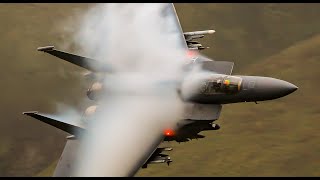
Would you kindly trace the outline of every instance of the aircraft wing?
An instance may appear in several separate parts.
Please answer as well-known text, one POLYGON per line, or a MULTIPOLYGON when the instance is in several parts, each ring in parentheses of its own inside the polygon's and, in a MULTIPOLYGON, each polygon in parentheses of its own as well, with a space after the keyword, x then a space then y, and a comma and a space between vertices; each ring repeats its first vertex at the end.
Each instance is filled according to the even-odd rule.
POLYGON ((23 114, 34 118, 40 121, 50 125, 70 134, 72 136, 68 136, 66 144, 62 154, 59 160, 55 170, 53 176, 58 177, 67 177, 71 176, 72 170, 74 166, 74 161, 76 157, 77 152, 79 148, 79 141, 76 137, 75 135, 79 136, 85 132, 85 124, 83 124, 79 121, 64 121, 60 119, 55 118, 48 115, 43 114, 36 111, 32 111, 28 112, 23 112, 23 114))
POLYGON ((166 18, 167 18, 168 25, 166 25, 170 28, 172 28, 171 30, 174 32, 178 33, 177 37, 177 41, 179 42, 181 48, 188 50, 188 45, 187 47, 186 41, 181 25, 178 17, 174 6, 173 3, 167 3, 164 9, 163 13, 165 17, 166 18))
POLYGON ((50 115, 46 115, 36 112, 38 111, 32 111, 28 112, 23 112, 24 115, 27 115, 43 122, 59 129, 73 135, 77 135, 81 134, 84 130, 85 129, 84 125, 79 122, 68 122, 60 120, 55 119, 51 117, 48 116, 50 115))
POLYGON ((86 69, 93 72, 111 72, 112 70, 112 68, 108 65, 100 61, 85 57, 73 54, 66 52, 61 51, 54 48, 54 46, 47 46, 43 47, 40 47, 36 50, 41 51, 50 54, 68 62, 76 65, 86 69))
POLYGON ((72 176, 72 174, 75 164, 74 162, 77 157, 76 156, 78 151, 80 147, 80 140, 75 138, 72 136, 68 138, 67 137, 67 141, 63 151, 61 155, 57 165, 54 171, 53 176, 54 177, 68 177, 72 176))
MULTIPOLYGON (((36 50, 41 51, 50 54, 68 62, 76 65, 86 69, 93 72, 112 72, 113 70, 110 65, 105 64, 98 60, 95 60, 90 58, 77 55, 55 49, 54 46, 46 46, 44 47, 40 47, 36 50)), ((175 9, 173 3, 168 3, 164 6, 163 10, 163 14, 164 18, 166 18, 168 24, 167 27, 170 28, 169 30, 178 35, 174 37, 176 38, 176 40, 178 43, 178 48, 183 48, 181 49, 189 50, 188 49, 184 35, 175 9)))

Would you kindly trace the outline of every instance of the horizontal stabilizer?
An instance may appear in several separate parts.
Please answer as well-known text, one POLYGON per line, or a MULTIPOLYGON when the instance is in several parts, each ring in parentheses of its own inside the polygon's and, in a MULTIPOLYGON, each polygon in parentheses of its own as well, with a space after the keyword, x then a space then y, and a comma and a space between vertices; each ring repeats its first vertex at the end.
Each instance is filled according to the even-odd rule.
POLYGON ((68 133, 75 135, 77 135, 83 132, 84 130, 84 128, 78 125, 71 124, 57 120, 51 118, 41 114, 36 111, 31 111, 29 112, 23 112, 23 114, 27 115, 43 122, 50 125, 55 127, 68 133))
POLYGON ((36 49, 39 51, 45 52, 47 53, 57 57, 64 60, 68 62, 76 65, 91 71, 94 72, 111 72, 111 68, 105 64, 97 60, 92 59, 90 58, 84 57, 77 55, 65 52, 58 50, 55 49, 54 46, 47 46, 43 47, 40 47, 36 49))
POLYGON ((68 139, 66 143, 65 147, 62 153, 58 163, 54 171, 53 176, 54 177, 72 177, 72 176, 74 172, 73 172, 77 164, 76 163, 78 153, 81 148, 80 145, 80 140, 78 139, 68 139))

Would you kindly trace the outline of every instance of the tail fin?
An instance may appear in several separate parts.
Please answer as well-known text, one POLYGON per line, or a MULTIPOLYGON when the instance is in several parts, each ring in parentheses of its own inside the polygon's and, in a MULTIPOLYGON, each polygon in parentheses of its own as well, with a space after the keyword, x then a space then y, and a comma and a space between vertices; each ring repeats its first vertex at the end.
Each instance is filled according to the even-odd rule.
POLYGON ((27 115, 43 122, 64 131, 73 135, 77 135, 83 132, 86 129, 80 124, 72 124, 64 122, 59 120, 53 119, 44 115, 41 114, 36 111, 32 111, 28 112, 23 112, 23 114, 27 115))

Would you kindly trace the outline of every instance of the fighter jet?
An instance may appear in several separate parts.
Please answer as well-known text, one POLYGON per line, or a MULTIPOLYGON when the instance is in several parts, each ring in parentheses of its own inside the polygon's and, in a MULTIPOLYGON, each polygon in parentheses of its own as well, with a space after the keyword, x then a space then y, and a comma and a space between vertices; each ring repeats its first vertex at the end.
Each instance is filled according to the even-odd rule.
MULTIPOLYGON (((215 30, 209 30, 189 32, 183 32, 173 4, 167 4, 165 7, 164 15, 174 22, 175 28, 180 34, 179 40, 189 59, 186 69, 191 69, 196 66, 200 66, 208 72, 202 76, 193 76, 185 79, 186 83, 177 87, 177 92, 186 105, 184 113, 184 117, 180 120, 175 129, 164 129, 162 137, 154 148, 149 150, 150 153, 143 156, 143 162, 137 162, 137 165, 128 172, 128 176, 132 176, 141 168, 147 168, 149 164, 167 163, 168 166, 172 161, 172 158, 162 152, 173 150, 169 147, 160 147, 162 142, 167 141, 187 142, 193 139, 206 138, 199 132, 217 130, 221 127, 214 122, 219 119, 220 114, 223 104, 250 102, 256 102, 277 99, 285 96, 297 90, 298 87, 288 82, 270 77, 234 75, 232 73, 234 62, 224 61, 217 61, 202 55, 200 51, 207 49, 209 47, 205 47, 196 40, 208 35, 215 33, 215 30)), ((67 138, 67 142, 56 168, 53 176, 70 176, 70 172, 74 165, 75 152, 79 146, 79 140, 86 130, 86 124, 65 122, 58 119, 54 119, 36 111, 23 112, 23 113, 66 132, 70 134, 67 138)), ((103 93, 104 88, 99 75, 105 73, 113 73, 114 69, 98 60, 85 57, 58 50, 53 46, 48 46, 44 47, 39 47, 38 51, 44 52, 90 71, 85 77, 95 81, 87 91, 87 95, 90 100, 97 101, 103 93)), ((90 106, 85 111, 83 116, 94 118, 94 115, 99 108, 98 106, 90 106)))

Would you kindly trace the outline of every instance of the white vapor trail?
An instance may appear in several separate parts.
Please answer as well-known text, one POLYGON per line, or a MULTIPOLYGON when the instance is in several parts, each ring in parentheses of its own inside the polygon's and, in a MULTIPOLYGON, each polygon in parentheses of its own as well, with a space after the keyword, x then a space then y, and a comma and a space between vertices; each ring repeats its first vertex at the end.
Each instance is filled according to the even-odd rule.
POLYGON ((182 117, 183 109, 183 104, 177 94, 177 83, 181 82, 183 77, 183 67, 186 63, 185 50, 181 48, 179 38, 180 34, 171 18, 163 15, 165 8, 172 5, 151 3, 149 4, 97 4, 86 13, 74 38, 75 43, 79 45, 85 55, 101 61, 113 68, 115 72, 106 76, 103 83, 107 93, 99 101, 99 107, 94 119, 90 120, 86 135, 83 141, 77 161, 77 166, 74 172, 74 176, 133 176, 139 169, 143 163, 162 140, 163 128, 174 128, 177 121, 182 117))

